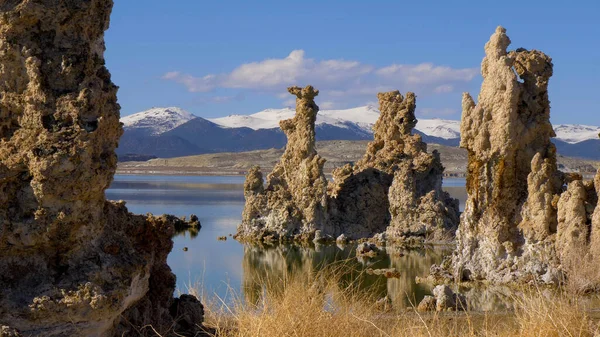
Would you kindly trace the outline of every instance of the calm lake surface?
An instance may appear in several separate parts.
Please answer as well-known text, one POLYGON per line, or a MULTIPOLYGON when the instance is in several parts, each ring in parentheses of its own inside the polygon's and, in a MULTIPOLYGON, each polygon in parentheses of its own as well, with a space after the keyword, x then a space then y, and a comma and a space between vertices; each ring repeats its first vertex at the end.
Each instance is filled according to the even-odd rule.
MULTIPOLYGON (((195 238, 187 232, 174 237, 174 247, 167 261, 177 277, 178 292, 187 293, 190 286, 202 290, 209 297, 215 294, 224 299, 230 298, 232 292, 250 302, 257 302, 265 287, 274 285, 288 273, 308 273, 336 261, 347 260, 349 273, 348 278, 360 277, 363 288, 379 297, 389 296, 396 305, 410 305, 410 301, 418 301, 431 290, 414 282, 415 276, 427 276, 431 264, 440 262, 445 255, 451 253, 447 250, 411 250, 393 251, 386 255, 365 261, 360 261, 354 257, 354 246, 321 246, 314 249, 296 246, 281 246, 261 247, 241 244, 228 235, 235 234, 237 225, 241 222, 241 216, 244 204, 243 191, 244 176, 152 176, 116 175, 113 183, 106 193, 106 197, 111 200, 125 200, 130 212, 141 214, 149 213, 158 214, 168 213, 180 216, 198 215, 203 228, 195 238), (395 267, 401 274, 401 278, 391 279, 355 271, 355 270, 395 267), (220 236, 228 236, 226 241, 216 240, 220 236)), ((445 178, 444 188, 460 200, 462 210, 466 195, 464 191, 465 178, 445 178)))

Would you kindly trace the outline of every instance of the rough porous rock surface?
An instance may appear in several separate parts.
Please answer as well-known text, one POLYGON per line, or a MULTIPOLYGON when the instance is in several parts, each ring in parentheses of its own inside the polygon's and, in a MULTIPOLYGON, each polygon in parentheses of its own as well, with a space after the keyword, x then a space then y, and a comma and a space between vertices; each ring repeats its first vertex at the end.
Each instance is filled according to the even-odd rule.
POLYGON ((419 304, 417 308, 418 311, 462 311, 467 309, 467 302, 464 295, 453 292, 449 286, 445 285, 438 285, 433 290, 433 296, 425 296, 423 300, 419 304))
POLYGON ((381 114, 374 127, 374 141, 369 143, 365 156, 353 166, 347 165, 333 171, 334 183, 330 188, 330 207, 332 224, 337 232, 345 233, 349 238, 355 239, 385 232, 387 238, 392 240, 415 235, 441 238, 452 237, 457 226, 459 217, 458 202, 441 189, 443 169, 437 150, 428 155, 426 144, 421 140, 421 136, 411 133, 417 122, 415 117, 416 97, 411 91, 404 97, 397 91, 378 94, 381 114))
POLYGON ((287 137, 287 145, 280 161, 267 177, 266 189, 263 185, 262 174, 257 166, 247 173, 244 191, 246 201, 242 222, 238 228, 236 238, 244 240, 269 239, 279 240, 290 239, 312 240, 317 229, 321 230, 325 234, 332 234, 328 227, 327 210, 327 181, 323 173, 324 159, 317 154, 315 146, 315 121, 319 109, 313 100, 319 93, 311 85, 304 88, 294 87, 287 88, 289 92, 296 96, 296 113, 294 118, 281 121, 280 126, 287 137))
POLYGON ((553 67, 550 57, 537 50, 530 51, 523 49, 507 52, 510 41, 503 27, 498 27, 485 47, 486 55, 482 63, 482 75, 484 79, 477 105, 467 93, 463 97, 463 113, 461 125, 461 146, 469 151, 467 183, 468 198, 457 235, 458 245, 453 258, 453 270, 455 278, 461 280, 487 280, 498 283, 535 280, 553 284, 560 280, 565 269, 566 257, 577 251, 580 257, 588 254, 593 215, 597 202, 597 193, 592 182, 582 182, 580 176, 564 174, 557 170, 556 149, 549 139, 555 135, 550 122, 550 106, 547 90, 553 67), (567 182, 569 187, 563 194, 563 186, 567 182))
MULTIPOLYGON (((108 0, 70 1, 64 0, 24 0, 0 2, 0 325, 7 324, 25 336, 91 336, 144 334, 134 329, 150 323, 162 332, 174 322, 169 312, 176 280, 165 262, 172 245, 173 225, 168 219, 130 215, 123 203, 106 202, 104 194, 115 172, 117 160, 114 150, 122 133, 116 96, 117 89, 104 65, 104 32, 107 28, 113 2, 108 0)), ((2 334, 9 334, 10 330, 3 327, 2 334)))
POLYGON ((593 181, 575 180, 569 183, 566 191, 560 195, 557 205, 557 231, 555 248, 563 270, 571 284, 580 291, 597 291, 600 287, 600 273, 598 269, 590 266, 597 266, 600 259, 600 243, 599 239, 600 225, 598 214, 600 214, 600 205, 597 200, 600 190, 600 169, 593 181))

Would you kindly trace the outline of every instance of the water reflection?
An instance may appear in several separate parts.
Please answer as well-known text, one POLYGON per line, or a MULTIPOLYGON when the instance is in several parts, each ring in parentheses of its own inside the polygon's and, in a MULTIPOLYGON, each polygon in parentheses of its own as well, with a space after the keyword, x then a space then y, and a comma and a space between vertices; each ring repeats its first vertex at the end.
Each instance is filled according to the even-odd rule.
MULTIPOLYGON (((445 253, 434 251, 415 251, 395 252, 361 263, 355 258, 353 246, 340 247, 332 246, 314 248, 294 246, 258 247, 244 246, 228 236, 235 233, 237 225, 241 222, 241 214, 244 206, 243 187, 244 177, 192 176, 151 176, 117 175, 106 195, 110 200, 125 200, 130 211, 139 214, 151 213, 156 214, 167 213, 182 217, 197 214, 203 228, 199 231, 180 231, 174 238, 174 246, 167 262, 176 275, 178 291, 187 292, 189 286, 199 287, 209 296, 215 294, 224 299, 233 291, 244 295, 249 302, 256 302, 260 297, 261 290, 268 286, 273 287, 281 286, 281 279, 292 274, 310 276, 310 271, 317 271, 334 262, 348 260, 348 268, 341 282, 359 284, 367 291, 378 297, 390 296, 398 305, 407 306, 411 295, 415 302, 430 290, 426 286, 414 284, 414 276, 425 276, 431 264, 439 262, 445 253), (368 275, 364 272, 366 268, 385 268, 396 267, 402 273, 399 279, 386 279, 382 276, 368 275), (217 237, 227 236, 227 241, 218 241, 217 237)), ((460 194, 464 192, 464 179, 444 179, 444 186, 454 196, 464 201, 460 194)))
POLYGON ((197 227, 188 227, 190 228, 181 229, 177 229, 176 227, 174 238, 179 238, 177 237, 185 238, 194 239, 198 237, 201 228, 197 227))
POLYGON ((343 273, 338 280, 340 289, 356 286, 361 291, 367 292, 372 298, 381 298, 388 296, 396 308, 406 308, 419 301, 426 295, 431 293, 431 288, 424 284, 418 284, 414 281, 417 276, 424 277, 429 273, 429 268, 432 264, 441 262, 444 256, 450 253, 450 250, 437 249, 415 250, 396 250, 388 247, 389 254, 383 254, 377 257, 366 260, 357 259, 355 253, 355 245, 305 247, 294 245, 258 246, 244 245, 242 292, 246 301, 252 304, 258 304, 267 290, 272 293, 282 293, 287 279, 300 279, 308 283, 312 282, 311 277, 324 268, 335 263, 342 263, 343 273), (383 276, 366 274, 366 268, 379 269, 394 268, 400 272, 400 278, 387 278, 383 276))

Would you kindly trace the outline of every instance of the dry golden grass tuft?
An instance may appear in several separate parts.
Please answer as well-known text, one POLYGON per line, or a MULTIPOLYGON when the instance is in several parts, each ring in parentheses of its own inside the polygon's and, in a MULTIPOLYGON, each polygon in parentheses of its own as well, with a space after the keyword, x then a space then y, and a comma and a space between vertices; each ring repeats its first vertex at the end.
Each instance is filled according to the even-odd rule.
POLYGON ((577 252, 572 252, 567 256, 563 258, 563 265, 566 271, 568 279, 565 287, 571 292, 579 294, 600 292, 600 254, 585 253, 577 252))
POLYGON ((230 337, 245 336, 267 337, 274 336, 329 336, 333 337, 370 336, 421 336, 425 337, 492 336, 520 336, 524 337, 543 336, 587 336, 592 337, 600 335, 600 330, 585 308, 574 295, 532 288, 524 291, 525 295, 514 299, 515 311, 493 313, 465 312, 418 313, 414 310, 391 310, 359 289, 357 284, 339 282, 344 266, 339 265, 299 277, 286 277, 269 286, 265 286, 261 300, 255 304, 249 304, 239 297, 225 301, 217 297, 210 300, 204 299, 206 311, 206 326, 214 329, 214 335, 230 337))

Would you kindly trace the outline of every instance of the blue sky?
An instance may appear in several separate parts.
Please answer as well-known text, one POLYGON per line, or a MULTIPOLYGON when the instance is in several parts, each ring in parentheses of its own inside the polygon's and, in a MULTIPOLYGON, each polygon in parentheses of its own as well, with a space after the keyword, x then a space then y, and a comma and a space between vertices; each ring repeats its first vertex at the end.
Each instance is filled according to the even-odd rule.
POLYGON ((498 25, 503 25, 512 41, 510 49, 521 47, 541 50, 553 58, 554 74, 550 83, 551 114, 553 123, 572 123, 600 125, 600 1, 331 1, 258 1, 148 0, 140 1, 116 0, 106 40, 107 45, 106 60, 114 82, 120 87, 119 96, 123 116, 157 106, 179 106, 201 117, 217 117, 232 114, 249 114, 268 108, 278 108, 292 104, 292 96, 286 93, 286 86, 312 84, 322 91, 316 102, 322 109, 345 108, 376 103, 376 92, 384 90, 414 91, 417 95, 417 117, 460 119, 461 92, 468 91, 476 98, 481 82, 479 67, 484 54, 483 46, 498 25))

